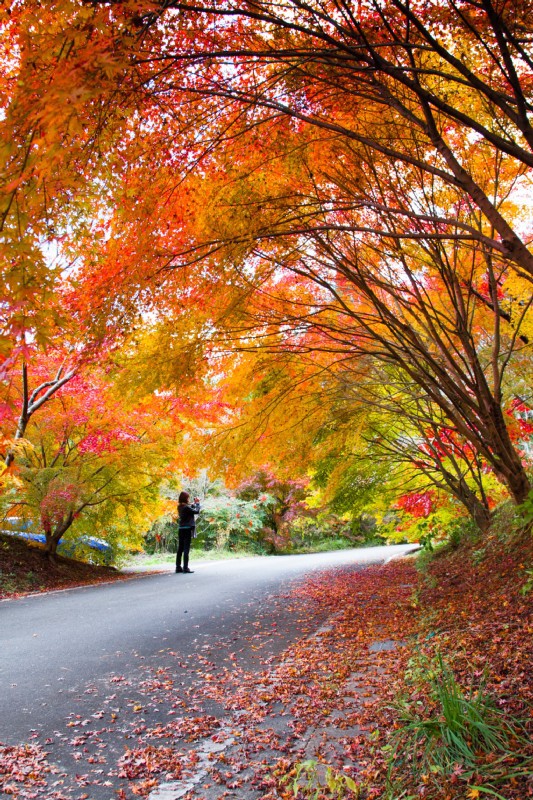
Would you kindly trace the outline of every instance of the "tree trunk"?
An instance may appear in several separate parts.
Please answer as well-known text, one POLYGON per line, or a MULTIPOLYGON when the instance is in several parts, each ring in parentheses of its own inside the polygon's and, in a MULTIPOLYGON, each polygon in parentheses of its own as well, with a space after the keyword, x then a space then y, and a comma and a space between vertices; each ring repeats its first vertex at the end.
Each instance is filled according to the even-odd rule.
POLYGON ((478 495, 471 489, 463 478, 458 478, 453 475, 447 470, 443 468, 440 471, 453 496, 465 507, 477 526, 482 532, 486 532, 489 528, 492 520, 492 515, 487 503, 479 499, 478 495))
POLYGON ((492 520, 492 515, 488 507, 486 506, 472 493, 472 497, 466 498, 462 500, 470 515, 479 529, 483 533, 487 532, 490 527, 492 520))
POLYGON ((504 416, 501 406, 491 395, 487 402, 490 410, 488 416, 491 422, 493 445, 493 449, 497 463, 492 462, 498 477, 506 484, 515 503, 519 505, 525 501, 531 488, 531 484, 528 477, 520 455, 513 443, 504 416))
POLYGON ((61 536, 56 539, 55 533, 49 532, 45 532, 46 539, 45 548, 45 552, 46 556, 50 561, 55 562, 57 561, 57 547, 59 543, 61 536))
POLYGON ((518 468, 506 471, 503 476, 515 503, 518 505, 524 503, 528 496, 531 489, 531 484, 524 469, 521 464, 517 464, 518 468))
POLYGON ((67 517, 59 524, 55 527, 53 531, 51 529, 45 531, 46 542, 45 545, 45 552, 48 558, 52 561, 57 561, 57 548, 64 534, 72 524, 74 517, 73 513, 69 513, 67 517))

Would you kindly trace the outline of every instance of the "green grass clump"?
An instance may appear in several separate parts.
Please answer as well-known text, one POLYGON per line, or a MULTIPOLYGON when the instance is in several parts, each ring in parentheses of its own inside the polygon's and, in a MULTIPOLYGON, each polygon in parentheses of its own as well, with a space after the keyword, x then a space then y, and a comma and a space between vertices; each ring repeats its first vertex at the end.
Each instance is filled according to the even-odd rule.
POLYGON ((486 688, 485 681, 464 691, 439 652, 434 660, 422 659, 415 671, 420 691, 415 691, 412 697, 400 700, 393 706, 398 726, 385 750, 388 761, 389 798, 403 797, 402 791, 414 781, 442 790, 446 781, 504 800, 499 791, 509 780, 526 779, 533 775, 533 757, 525 724, 508 716, 498 708, 486 688))

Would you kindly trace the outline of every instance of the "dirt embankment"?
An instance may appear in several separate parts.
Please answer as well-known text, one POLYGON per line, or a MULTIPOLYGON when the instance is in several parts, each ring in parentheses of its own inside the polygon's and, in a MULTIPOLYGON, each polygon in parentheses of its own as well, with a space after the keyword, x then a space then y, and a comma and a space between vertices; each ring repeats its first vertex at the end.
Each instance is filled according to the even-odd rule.
POLYGON ((11 597, 34 592, 46 591, 122 579, 122 575, 113 568, 87 564, 58 556, 55 562, 47 558, 42 548, 11 536, 0 534, 0 598, 11 597))

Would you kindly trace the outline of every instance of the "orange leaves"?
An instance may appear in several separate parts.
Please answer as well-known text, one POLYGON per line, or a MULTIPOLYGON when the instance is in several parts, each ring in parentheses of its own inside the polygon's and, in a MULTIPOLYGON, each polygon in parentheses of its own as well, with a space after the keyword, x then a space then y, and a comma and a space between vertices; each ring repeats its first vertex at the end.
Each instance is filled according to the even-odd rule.
MULTIPOLYGON (((532 157, 523 144, 532 131, 509 110, 528 106, 531 87, 523 72, 506 75, 511 58, 523 59, 508 13, 491 18, 482 7, 474 13, 480 44, 458 9, 362 3, 354 26, 334 6, 282 7, 260 2, 256 12, 229 4, 154 12, 149 2, 85 3, 57 0, 43 9, 21 2, 4 23, 2 78, 6 92, 0 158, 5 184, 0 206, 8 246, 3 256, 7 289, 0 325, 0 353, 9 359, 26 336, 44 347, 63 334, 89 342, 96 359, 121 346, 132 368, 120 386, 130 393, 175 392, 181 399, 167 406, 154 399, 153 414, 167 413, 179 430, 194 426, 195 411, 211 440, 216 427, 230 429, 219 461, 228 472, 244 469, 252 442, 262 451, 257 459, 281 458, 304 469, 324 450, 313 443, 346 417, 362 439, 361 408, 379 408, 401 419, 406 441, 417 439, 417 422, 430 416, 438 431, 451 426, 480 459, 459 463, 459 476, 450 481, 437 451, 428 480, 439 483, 470 511, 485 489, 476 476, 488 465, 519 503, 528 487, 521 456, 502 418, 500 398, 522 378, 522 368, 505 383, 514 366, 521 325, 528 340, 526 277, 533 271, 526 237, 514 231, 529 212, 521 193, 532 157), (484 271, 492 272, 507 292, 485 291, 479 280, 484 271), (497 57, 503 40, 514 54, 497 57), (56 252, 58 271, 50 269, 51 251, 56 252), (299 26, 287 24, 294 10, 299 26), (461 483, 464 472, 475 489, 461 483)), ((104 450, 105 435, 93 432, 85 451, 104 450)), ((390 457, 383 429, 377 455, 390 457)))
POLYGON ((5 746, 0 743, 0 789, 7 795, 19 796, 22 787, 32 788, 46 786, 46 775, 58 772, 57 768, 52 767, 48 762, 46 757, 48 754, 38 745, 5 746))
POLYGON ((167 773, 171 779, 178 780, 181 776, 182 768, 180 762, 180 755, 173 748, 148 746, 143 748, 128 750, 119 762, 120 771, 119 776, 130 780, 149 777, 163 773, 167 773))

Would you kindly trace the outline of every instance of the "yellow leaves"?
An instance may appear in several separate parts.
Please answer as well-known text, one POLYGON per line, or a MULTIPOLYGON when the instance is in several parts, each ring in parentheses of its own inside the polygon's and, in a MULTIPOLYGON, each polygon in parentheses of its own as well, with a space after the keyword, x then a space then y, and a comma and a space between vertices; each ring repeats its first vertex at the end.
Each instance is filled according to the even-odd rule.
POLYGON ((469 789, 466 795, 466 797, 470 800, 476 800, 481 796, 480 794, 480 790, 476 789, 477 788, 472 788, 470 789, 469 789))
POLYGON ((3 491, 7 485, 7 474, 6 474, 8 469, 5 463, 4 462, 0 462, 0 490, 3 491))
POLYGON ((510 322, 508 327, 515 331, 519 325, 521 334, 531 342, 533 338, 533 311, 532 307, 526 305, 530 302, 531 294, 531 282, 521 277, 516 272, 511 272, 507 274, 504 285, 504 296, 501 301, 502 307, 510 316, 510 322))

